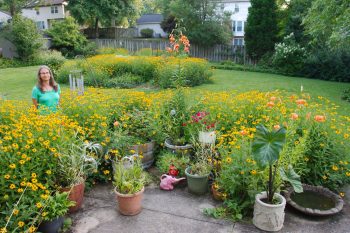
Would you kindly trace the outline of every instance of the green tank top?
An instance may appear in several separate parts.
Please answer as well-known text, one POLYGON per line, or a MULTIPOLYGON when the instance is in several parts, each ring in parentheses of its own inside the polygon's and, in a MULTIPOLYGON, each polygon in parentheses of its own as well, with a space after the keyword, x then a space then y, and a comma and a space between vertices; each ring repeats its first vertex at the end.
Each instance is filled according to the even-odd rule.
POLYGON ((38 110, 40 114, 48 114, 51 112, 56 112, 60 97, 61 90, 59 84, 58 87, 57 92, 54 90, 43 92, 41 92, 39 88, 35 85, 32 91, 32 98, 37 100, 38 104, 38 110))

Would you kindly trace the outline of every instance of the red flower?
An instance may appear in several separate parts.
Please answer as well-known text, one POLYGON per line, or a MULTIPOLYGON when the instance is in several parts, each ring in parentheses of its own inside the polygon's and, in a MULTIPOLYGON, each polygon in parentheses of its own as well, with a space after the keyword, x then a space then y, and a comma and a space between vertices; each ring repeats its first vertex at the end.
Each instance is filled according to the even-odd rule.
POLYGON ((168 174, 172 176, 178 176, 179 172, 179 171, 173 164, 169 166, 169 169, 168 174))

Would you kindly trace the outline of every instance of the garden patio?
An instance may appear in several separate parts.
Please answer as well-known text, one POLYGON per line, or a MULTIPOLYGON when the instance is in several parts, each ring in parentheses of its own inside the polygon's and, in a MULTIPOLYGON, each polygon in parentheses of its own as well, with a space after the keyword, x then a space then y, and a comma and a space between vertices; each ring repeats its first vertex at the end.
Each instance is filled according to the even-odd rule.
MULTIPOLYGON (((207 83, 200 86, 173 90, 158 90, 143 84, 133 89, 88 88, 82 96, 73 91, 59 78, 63 91, 61 105, 63 111, 49 116, 37 117, 33 109, 27 111, 30 104, 27 97, 35 80, 36 67, 0 69, 1 79, 7 88, 0 91, 4 97, 1 107, 2 131, 6 135, 2 142, 3 154, 11 163, 3 171, 5 185, 10 181, 6 198, 14 201, 23 190, 20 186, 30 189, 21 201, 35 205, 26 211, 24 205, 15 207, 19 212, 38 211, 42 214, 42 203, 47 194, 45 190, 62 182, 75 182, 66 178, 76 174, 65 158, 85 152, 79 146, 81 140, 100 143, 104 149, 103 155, 91 150, 90 157, 97 161, 97 169, 91 171, 87 183, 88 187, 82 207, 76 214, 69 214, 73 221, 69 232, 114 232, 118 229, 129 232, 260 232, 251 224, 252 204, 247 211, 239 205, 245 205, 236 198, 244 197, 249 200, 247 191, 257 189, 268 175, 265 170, 257 166, 249 146, 256 133, 258 123, 263 123, 279 132, 279 128, 287 127, 286 146, 281 152, 281 166, 286 166, 288 160, 301 176, 302 181, 328 187, 344 198, 345 204, 342 212, 332 217, 308 217, 288 207, 282 232, 336 232, 345 232, 349 223, 349 186, 344 186, 349 180, 348 155, 341 152, 347 146, 349 130, 348 103, 340 99, 340 94, 347 84, 242 71, 211 70, 212 76, 207 83), (191 194, 185 184, 180 185, 172 191, 159 190, 159 178, 162 173, 167 173, 172 162, 180 175, 184 177, 184 168, 190 161, 185 157, 168 153, 163 144, 165 135, 174 136, 172 131, 167 131, 167 125, 178 125, 191 135, 198 130, 195 120, 217 129, 215 152, 210 152, 210 157, 198 157, 210 162, 217 176, 209 180, 220 187, 226 204, 241 203, 236 207, 222 208, 222 201, 216 201, 209 193, 199 196, 191 194), (157 143, 155 163, 150 168, 144 195, 142 212, 134 217, 125 217, 119 214, 111 183, 116 167, 112 168, 113 163, 119 160, 121 155, 131 153, 131 143, 143 143, 140 136, 152 137, 157 143), (167 115, 184 111, 183 121, 174 123, 167 115), (11 151, 20 149, 22 141, 26 142, 18 159, 11 157, 11 151), (300 135, 289 132, 298 132, 298 127, 305 129, 300 135), (202 118, 206 118, 211 124, 202 122, 202 118), (29 199, 39 194, 35 202, 29 199), (23 183, 29 175, 31 182, 23 183), (324 161, 316 165, 319 158, 324 161), (310 170, 319 172, 311 175, 310 170), (36 194, 38 186, 42 191, 36 194), (44 159, 40 155, 50 155, 44 159), (232 222, 239 219, 244 219, 240 222, 232 222), (332 157, 323 157, 331 153, 332 157), (134 139, 135 132, 139 137, 134 139)), ((122 69, 105 57, 103 62, 89 67, 90 71, 96 67, 101 71, 113 74, 113 69, 138 71, 124 62, 122 69)), ((12 224, 23 222, 26 217, 12 214, 12 224)), ((201 69, 205 69, 200 60, 192 60, 192 68, 200 63, 201 69)), ((147 72, 158 74, 149 70, 156 61, 152 59, 147 72)), ((147 59, 143 59, 141 66, 147 68, 147 59)), ((11 207, 7 210, 10 215, 14 211, 11 207)), ((192 72, 186 68, 180 72, 192 72)), ((193 144, 199 139, 195 136, 193 144)))

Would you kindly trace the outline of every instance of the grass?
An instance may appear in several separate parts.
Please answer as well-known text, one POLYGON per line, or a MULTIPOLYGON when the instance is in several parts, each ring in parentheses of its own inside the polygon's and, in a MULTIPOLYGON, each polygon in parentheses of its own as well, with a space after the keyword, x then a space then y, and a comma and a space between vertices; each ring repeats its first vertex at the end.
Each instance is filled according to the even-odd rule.
MULTIPOLYGON (((193 88, 194 93, 198 94, 202 91, 225 91, 236 90, 240 92, 251 91, 249 90, 272 91, 277 89, 295 93, 300 93, 301 84, 303 86, 303 90, 308 93, 313 97, 322 96, 327 98, 336 104, 340 106, 339 112, 343 115, 350 115, 350 103, 340 99, 342 91, 350 87, 350 83, 343 83, 319 80, 285 76, 281 75, 263 73, 228 70, 215 70, 212 80, 212 83, 199 86, 193 88)), ((33 66, 29 67, 0 69, 0 94, 5 96, 6 99, 26 100, 31 101, 31 91, 36 82, 36 75, 38 67, 33 66)), ((63 91, 68 90, 68 85, 61 85, 63 91)), ((139 90, 150 91, 149 89, 137 89, 139 90)))

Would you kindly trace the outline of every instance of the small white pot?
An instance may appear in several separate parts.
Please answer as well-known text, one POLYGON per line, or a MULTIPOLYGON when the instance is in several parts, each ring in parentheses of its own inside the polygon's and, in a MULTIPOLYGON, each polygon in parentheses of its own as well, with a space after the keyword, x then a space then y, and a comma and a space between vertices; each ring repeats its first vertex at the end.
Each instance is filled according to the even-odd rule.
POLYGON ((280 202, 280 204, 268 204, 260 200, 267 197, 266 192, 263 192, 256 195, 255 198, 253 224, 258 228, 265 231, 278 231, 282 229, 284 221, 285 213, 284 211, 286 203, 286 199, 281 195, 277 193, 275 193, 275 198, 277 198, 280 202))
POLYGON ((214 144, 216 139, 216 132, 214 131, 209 132, 199 131, 199 142, 202 143, 210 144, 214 144))

